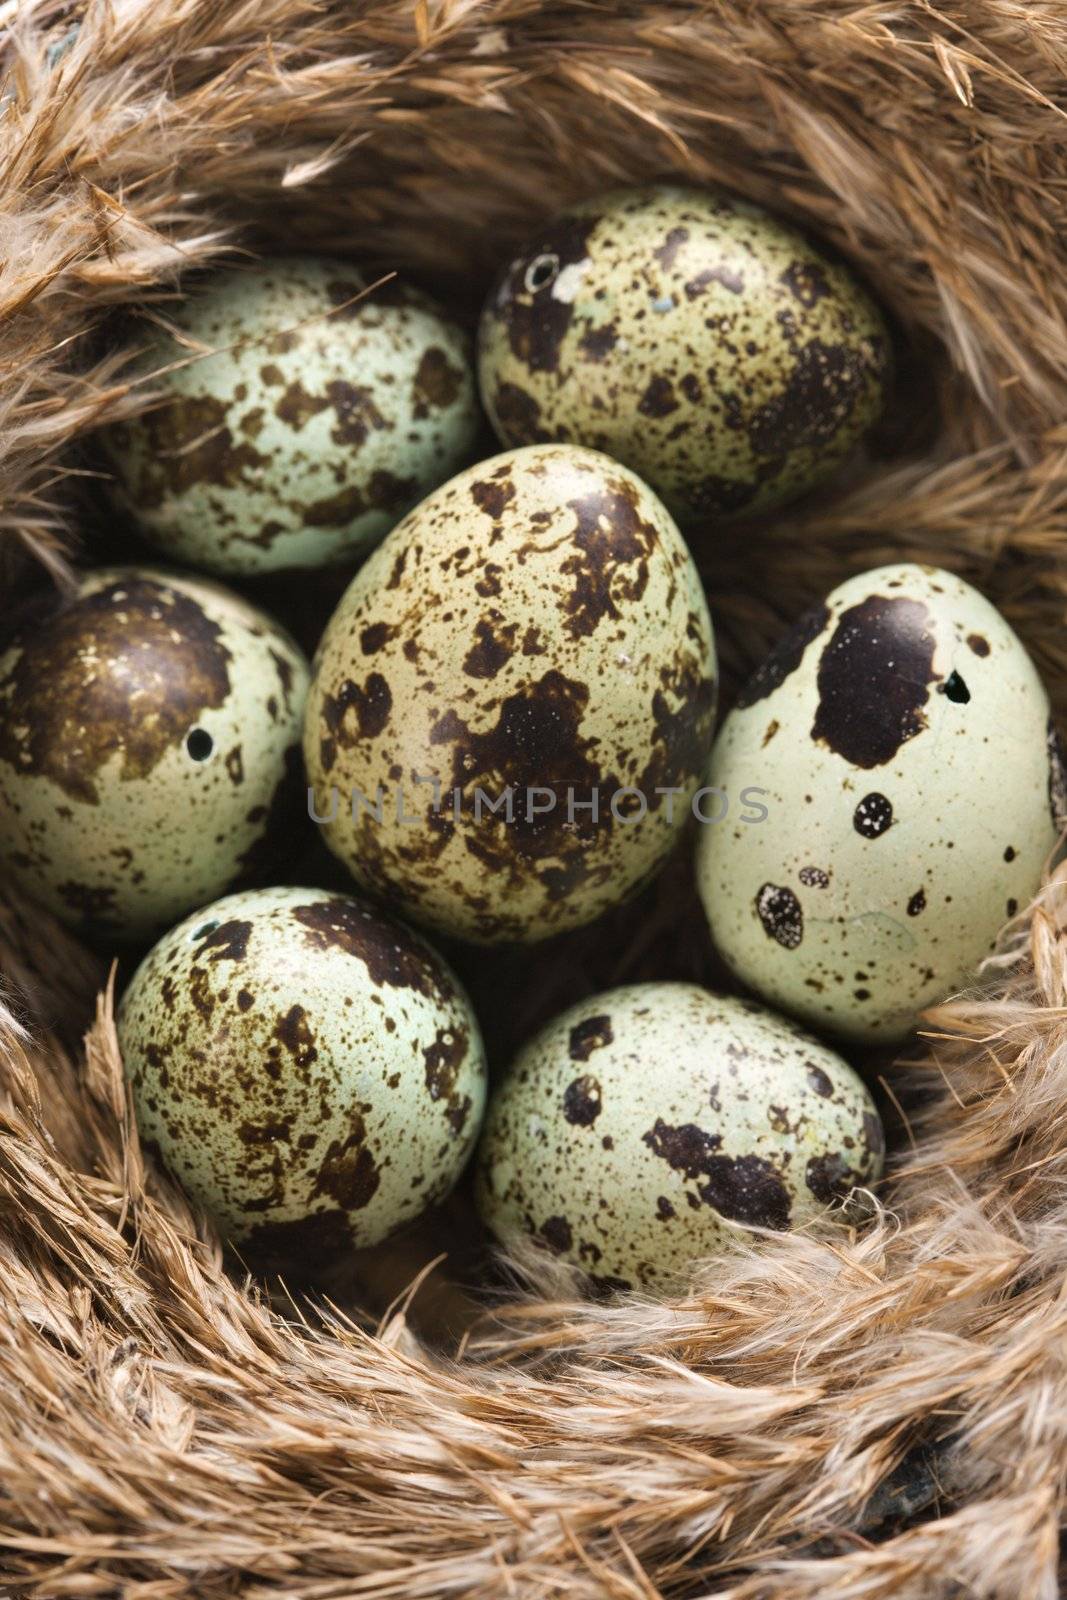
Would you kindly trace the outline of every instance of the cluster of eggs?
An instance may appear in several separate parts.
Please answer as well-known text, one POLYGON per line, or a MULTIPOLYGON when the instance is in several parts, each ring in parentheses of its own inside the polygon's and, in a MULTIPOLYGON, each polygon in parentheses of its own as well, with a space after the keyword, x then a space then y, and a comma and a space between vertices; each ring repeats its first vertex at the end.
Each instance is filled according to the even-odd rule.
POLYGON ((545 227, 502 274, 482 313, 475 371, 464 330, 421 292, 369 284, 347 264, 295 258, 217 276, 140 355, 160 402, 102 435, 115 497, 151 544, 174 561, 238 578, 361 559, 310 665, 283 627, 213 579, 143 565, 92 572, 52 614, 32 618, 0 656, 0 854, 11 877, 71 923, 112 944, 158 936, 124 993, 118 1029, 143 1136, 230 1238, 269 1258, 309 1261, 381 1240, 449 1191, 482 1133, 475 1188, 483 1217, 502 1240, 526 1233, 607 1284, 653 1287, 719 1246, 736 1224, 778 1229, 803 1223, 880 1176, 884 1142, 876 1108, 856 1071, 801 1026, 758 1004, 678 983, 645 983, 588 998, 531 1039, 491 1097, 477 1017, 456 975, 411 923, 472 942, 534 942, 591 921, 647 883, 697 815, 697 879, 714 942, 742 983, 791 1017, 844 1040, 899 1042, 923 1008, 967 980, 1009 917, 1032 896, 1056 839, 1066 789, 1046 695, 1021 644, 990 604, 949 573, 901 564, 851 578, 796 624, 754 676, 714 738, 717 674, 712 618, 682 528, 769 509, 822 482, 854 448, 885 403, 892 350, 883 317, 848 269, 762 210, 715 193, 659 185, 586 202, 545 227), (362 894, 266 886, 305 806, 362 894), (479 392, 505 453, 478 461, 479 392))

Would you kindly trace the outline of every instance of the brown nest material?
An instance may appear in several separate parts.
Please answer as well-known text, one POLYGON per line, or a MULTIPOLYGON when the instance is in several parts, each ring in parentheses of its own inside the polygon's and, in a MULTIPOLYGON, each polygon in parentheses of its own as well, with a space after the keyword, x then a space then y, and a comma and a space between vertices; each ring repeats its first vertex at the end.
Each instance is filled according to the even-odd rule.
MULTIPOLYGON (((685 1299, 588 1302, 564 1273, 525 1262, 526 1291, 498 1276, 490 1300, 476 1241, 402 1291, 441 1246, 467 1237, 464 1200, 315 1301, 244 1282, 179 1194, 142 1161, 127 1105, 111 1017, 103 964, 22 903, 0 907, 0 965, 11 1009, 0 1013, 0 1572, 10 1592, 52 1596, 549 1597, 632 1600, 727 1593, 739 1600, 1055 1596, 1067 1457, 1067 891, 1053 881, 979 991, 932 1017, 917 1062, 878 1065, 902 1115, 884 1214, 858 1236, 759 1238, 696 1274, 685 1299)), ((905 555, 958 569, 1000 604, 1035 654, 1062 714, 1067 708, 1067 215, 1067 20, 1060 0, 549 0, 88 0, 84 6, 9 0, 2 48, 0 352, 0 586, 6 616, 41 561, 61 580, 66 558, 111 553, 113 532, 95 508, 75 442, 100 420, 133 407, 112 309, 166 300, 181 273, 244 250, 301 241, 412 275, 472 310, 499 260, 545 210, 606 185, 668 173, 725 184, 808 223, 858 262, 897 319, 904 359, 893 417, 849 479, 789 519, 696 543, 730 669, 749 667, 786 620, 853 570, 905 555)), ((641 976, 715 978, 684 862, 636 907, 535 956, 493 958, 481 983, 497 1058, 532 1023, 593 986, 641 976)), ((309 627, 331 596, 323 582, 308 588, 309 627)))

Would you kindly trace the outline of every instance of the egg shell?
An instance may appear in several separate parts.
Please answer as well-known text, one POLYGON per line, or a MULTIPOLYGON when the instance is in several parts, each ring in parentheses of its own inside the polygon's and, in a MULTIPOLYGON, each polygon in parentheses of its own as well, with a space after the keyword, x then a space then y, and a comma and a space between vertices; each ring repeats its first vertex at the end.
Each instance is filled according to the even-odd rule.
POLYGON ((779 1229, 806 1224, 854 1187, 870 1185, 882 1171, 884 1140, 879 1116, 862 1081, 843 1060, 793 1024, 752 1003, 680 983, 644 983, 603 993, 565 1011, 524 1047, 491 1101, 476 1166, 477 1203, 488 1226, 505 1243, 525 1235, 615 1287, 665 1288, 694 1260, 719 1252, 738 1233, 736 1223, 779 1229))
POLYGON ((98 569, 82 577, 74 598, 19 635, 0 659, 0 859, 17 883, 71 926, 115 940, 148 936, 241 880, 254 882, 288 846, 305 810, 299 742, 308 677, 308 664, 288 634, 263 612, 217 584, 148 567, 98 569))
POLYGON ((545 439, 572 441, 604 450, 641 474, 681 521, 757 512, 784 503, 829 477, 883 410, 891 364, 891 341, 882 315, 850 270, 763 209, 716 191, 662 185, 617 191, 583 202, 542 227, 502 275, 482 314, 477 361, 483 401, 501 442, 513 446, 545 439))
POLYGON ((412 512, 358 572, 327 629, 316 658, 305 726, 305 764, 329 845, 361 883, 416 919, 474 940, 536 940, 589 921, 638 887, 658 868, 679 835, 710 746, 715 702, 715 657, 711 624, 698 575, 677 529, 660 502, 633 473, 597 453, 567 446, 538 446, 497 456, 459 475, 412 512), (673 785, 676 798, 655 793, 673 785))
POLYGON ((459 1174, 478 1134, 485 1099, 485 1066, 479 1030, 467 999, 444 960, 417 935, 354 898, 301 888, 273 888, 229 896, 190 917, 163 938, 138 969, 123 999, 117 1029, 142 1137, 227 1236, 270 1260, 291 1258, 312 1271, 356 1247, 375 1244, 445 1195, 459 1174))
POLYGON ((100 441, 114 476, 114 494, 151 542, 174 558, 208 571, 243 574, 322 565, 358 555, 376 543, 408 507, 462 465, 473 448, 480 421, 467 335, 430 297, 392 282, 369 292, 366 278, 346 262, 288 257, 218 274, 171 314, 180 339, 158 335, 144 353, 140 369, 166 401, 138 417, 101 430, 100 441))
POLYGON ((960 578, 932 568, 903 563, 850 578, 792 627, 746 688, 720 730, 709 771, 708 784, 760 788, 767 818, 700 830, 697 879, 715 943, 733 971, 763 997, 815 1025, 855 1039, 894 1042, 906 1036, 921 1009, 959 990, 992 948, 1002 925, 1030 902, 1056 839, 1055 795, 1062 790, 1062 769, 1045 691, 1022 644, 993 606, 960 578))

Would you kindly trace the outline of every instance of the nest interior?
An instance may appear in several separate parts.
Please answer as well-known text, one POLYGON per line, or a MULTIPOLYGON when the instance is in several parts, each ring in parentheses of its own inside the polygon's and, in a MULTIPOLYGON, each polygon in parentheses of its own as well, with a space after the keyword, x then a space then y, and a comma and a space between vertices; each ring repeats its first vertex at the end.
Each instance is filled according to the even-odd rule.
MULTIPOLYGON (((61 1596, 442 1596, 695 1597, 1056 1596, 1067 1460, 1067 1024, 1066 901, 1055 877, 1016 927, 985 987, 930 1016, 921 1047, 879 1070, 903 1106, 885 1209, 861 1234, 744 1240, 671 1301, 590 1302, 545 1262, 518 1264, 531 1286, 472 1305, 462 1273, 429 1272, 415 1293, 390 1298, 462 1230, 462 1210, 368 1268, 334 1305, 269 1294, 226 1267, 209 1229, 140 1154, 124 1091, 104 963, 7 890, 0 898, 0 1341, 0 1569, 14 1592, 61 1596)), ((1067 119, 1067 24, 1059 0, 818 0, 604 0, 94 0, 74 6, 32 0, 3 10, 0 194, 4 215, 0 310, 0 624, 38 573, 110 550, 77 449, 94 425, 140 403, 123 379, 131 344, 116 338, 116 308, 165 306, 181 276, 241 249, 320 248, 409 275, 472 314, 495 268, 538 217, 581 194, 664 174, 723 184, 809 225, 857 263, 897 321, 902 361, 892 413, 862 460, 827 494, 736 536, 707 527, 693 537, 729 674, 749 669, 788 620, 851 572, 902 556, 954 568, 995 599, 1035 655, 1061 717, 1067 708, 1067 119)), ((633 909, 536 959, 495 957, 482 989, 507 997, 488 1022, 494 1052, 580 992, 643 976, 716 979, 683 861, 633 909)))

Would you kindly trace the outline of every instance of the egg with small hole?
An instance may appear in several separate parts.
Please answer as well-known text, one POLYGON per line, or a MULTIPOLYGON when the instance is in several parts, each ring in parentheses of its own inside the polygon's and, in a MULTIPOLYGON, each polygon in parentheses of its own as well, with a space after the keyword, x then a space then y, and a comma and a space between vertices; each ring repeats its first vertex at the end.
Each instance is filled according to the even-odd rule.
MULTIPOLYGON (((796 1025, 749 1001, 713 994, 693 984, 652 982, 623 987, 585 1000, 553 1020, 522 1049, 491 1101, 476 1164, 476 1193, 481 1216, 505 1245, 527 1237, 611 1288, 662 1291, 678 1286, 691 1263, 720 1253, 746 1226, 779 1230, 807 1225, 879 1178, 883 1167, 884 1135, 876 1108, 863 1082, 845 1061, 796 1025)), ((857 1221, 863 1206, 853 1201, 843 1215, 857 1221)))
POLYGON ((478 1026, 466 996, 445 961, 420 937, 356 898, 288 886, 231 895, 192 915, 164 937, 141 964, 121 1001, 118 1035, 142 1139, 250 1262, 315 1276, 362 1247, 376 1244, 449 1192, 477 1138, 485 1097, 485 1064, 478 1026))
POLYGON ((375 544, 409 507, 468 460, 481 424, 467 334, 430 296, 394 280, 376 285, 347 262, 294 256, 218 273, 167 314, 172 330, 155 332, 140 355, 137 375, 161 401, 138 416, 109 425, 98 434, 114 497, 151 543, 175 560, 218 573, 245 574, 320 566, 360 556, 375 544))
POLYGON ((214 582, 141 567, 99 569, 81 576, 74 596, 53 606, 18 633, 0 660, 0 860, 15 883, 72 927, 111 942, 148 937, 237 883, 261 881, 290 847, 305 810, 299 741, 309 667, 295 642, 267 614, 214 582))
POLYGON ((884 408, 893 362, 886 320, 850 268, 806 237, 758 206, 714 190, 661 183, 593 197, 543 225, 503 273, 484 307, 479 330, 479 378, 485 407, 502 443, 514 446, 544 440, 570 441, 603 450, 638 471, 682 523, 747 515, 781 505, 827 479, 852 452, 884 408))
POLYGON ((715 944, 733 972, 766 1000, 823 1030, 862 1041, 896 1043, 908 1035, 922 1010, 971 984, 1004 925, 1031 902, 1056 843, 1066 803, 1063 758, 1044 687, 1021 641, 993 605, 963 579, 936 568, 900 563, 848 579, 792 627, 742 691, 716 740, 707 780, 710 786, 744 782, 761 790, 766 817, 755 826, 739 820, 700 832, 697 863, 699 887, 715 944))

